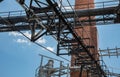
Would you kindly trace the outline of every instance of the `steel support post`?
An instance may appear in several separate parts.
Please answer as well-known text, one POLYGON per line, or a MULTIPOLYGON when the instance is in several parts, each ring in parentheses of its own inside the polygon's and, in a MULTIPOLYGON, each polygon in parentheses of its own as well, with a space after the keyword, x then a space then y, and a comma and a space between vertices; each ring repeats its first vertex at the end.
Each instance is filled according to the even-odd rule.
POLYGON ((75 33, 71 27, 72 26, 68 26, 71 25, 67 23, 64 18, 60 13, 57 8, 53 6, 53 4, 51 0, 45 0, 47 1, 49 5, 53 7, 53 9, 58 16, 60 16, 60 17, 62 21, 67 27, 71 33, 75 38, 81 46, 86 52, 88 55, 89 57, 90 55, 90 58, 94 61, 96 65, 100 70, 104 76, 105 77, 106 77, 106 76, 105 72, 101 69, 100 65, 99 65, 91 54, 86 48, 79 38, 78 37, 76 33, 75 33))
POLYGON ((81 65, 79 77, 82 77, 82 73, 83 71, 84 65, 81 65))

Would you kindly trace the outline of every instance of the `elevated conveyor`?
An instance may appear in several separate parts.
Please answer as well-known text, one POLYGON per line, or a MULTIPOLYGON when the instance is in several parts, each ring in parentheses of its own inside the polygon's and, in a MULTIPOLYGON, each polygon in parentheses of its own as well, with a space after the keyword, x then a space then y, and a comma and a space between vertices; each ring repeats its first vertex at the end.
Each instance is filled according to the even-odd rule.
MULTIPOLYGON (((8 15, 6 16, 0 16, 0 32, 17 31, 22 31, 27 30, 31 31, 31 41, 35 41, 44 35, 50 35, 54 37, 57 41, 57 50, 56 54, 59 56, 60 55, 74 55, 77 57, 76 64, 77 65, 82 64, 80 72, 81 71, 82 73, 83 68, 88 70, 91 72, 92 76, 99 77, 107 77, 107 76, 106 72, 102 69, 100 64, 98 60, 94 58, 95 53, 94 55, 91 51, 90 53, 90 49, 94 50, 96 48, 92 46, 83 42, 86 38, 82 37, 83 36, 78 36, 78 34, 75 30, 75 26, 79 26, 81 28, 88 25, 102 24, 119 23, 119 0, 100 3, 101 4, 103 5, 98 8, 94 8, 94 9, 88 7, 87 9, 79 9, 75 10, 72 8, 69 10, 67 9, 63 6, 60 7, 57 2, 57 0, 46 0, 46 3, 40 2, 37 1, 39 0, 31 0, 30 5, 26 5, 24 2, 24 0, 17 0, 20 5, 25 9, 25 14, 20 13, 16 15, 12 14, 14 12, 8 12, 8 15), (115 5, 115 6, 110 5, 109 7, 104 4, 111 2, 116 2, 115 5), (38 5, 37 7, 32 4, 33 1, 38 5), (79 55, 78 53, 80 53, 83 52, 86 54, 79 55), (79 21, 78 21, 81 16, 83 19, 79 21), (41 4, 43 5, 45 6, 41 6, 41 4), (93 18, 94 16, 94 20, 93 18)), ((89 5, 84 5, 87 6, 89 5)))
MULTIPOLYGON (((67 19, 72 19, 68 21, 70 22, 68 23, 70 23, 74 26, 80 25, 82 22, 83 26, 88 25, 92 25, 99 24, 97 25, 104 24, 114 24, 119 23, 120 18, 119 15, 119 10, 120 12, 119 7, 120 7, 119 5, 119 1, 117 0, 114 1, 110 1, 106 2, 96 3, 96 7, 97 5, 97 4, 101 6, 99 7, 97 7, 93 9, 91 8, 86 9, 82 10, 77 9, 77 10, 74 11, 72 10, 71 9, 65 12, 63 10, 63 13, 67 19), (80 18, 81 17, 86 17, 86 18, 81 20, 81 23, 75 19, 77 18, 76 15, 80 18), (90 17, 95 17, 94 19, 90 17), (111 3, 115 3, 114 5, 111 3), (106 5, 110 4, 109 5, 109 6, 106 5)), ((26 17, 25 11, 12 11, 10 12, 1 12, 0 15, 0 32, 10 31, 23 30, 29 30, 29 24, 28 24, 29 22, 27 16, 26 17), (6 21, 12 22, 11 23, 11 25, 15 25, 15 29, 14 30, 11 26, 7 27, 2 25, 9 25, 6 21), (21 23, 23 24, 20 24, 21 23)), ((52 9, 48 9, 50 10, 47 9, 51 7, 45 7, 43 8, 38 8, 34 9, 37 14, 37 16, 41 18, 44 25, 47 25, 48 20, 48 16, 49 16, 49 20, 50 22, 52 18, 52 21, 56 21, 53 23, 59 24, 59 22, 55 20, 58 20, 58 17, 56 16, 55 15, 52 11, 52 9), (41 13, 46 11, 47 11, 48 11, 47 13, 48 15, 44 14, 46 13, 41 13), (42 12, 41 11, 42 9, 42 12)), ((87 7, 88 5, 83 4, 87 7)))

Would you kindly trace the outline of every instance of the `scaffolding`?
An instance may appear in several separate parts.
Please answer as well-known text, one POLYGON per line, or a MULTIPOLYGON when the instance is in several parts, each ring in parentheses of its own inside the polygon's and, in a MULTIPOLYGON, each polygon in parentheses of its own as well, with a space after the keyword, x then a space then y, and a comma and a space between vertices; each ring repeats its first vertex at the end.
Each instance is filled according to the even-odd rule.
POLYGON ((110 56, 115 56, 119 57, 120 55, 120 48, 116 48, 118 47, 114 48, 110 49, 111 48, 103 49, 104 50, 99 49, 99 51, 102 57, 103 56, 107 56, 112 57, 110 56))
POLYGON ((35 77, 61 77, 62 76, 69 77, 69 71, 70 73, 69 67, 70 69, 69 64, 64 64, 63 61, 50 57, 40 54, 38 55, 41 57, 40 60, 40 65, 36 70, 36 72, 35 77))
MULTIPOLYGON (((57 50, 56 54, 57 56, 64 55, 75 55, 76 59, 74 63, 76 67, 77 66, 81 66, 79 68, 80 73, 80 77, 82 76, 82 71, 86 70, 90 72, 91 73, 90 76, 97 77, 109 77, 110 75, 110 73, 105 64, 101 64, 104 63, 103 60, 99 60, 95 59, 94 55, 100 56, 99 53, 90 53, 91 49, 93 50, 97 49, 93 46, 92 46, 86 42, 82 42, 86 39, 91 39, 89 38, 85 38, 81 36, 78 36, 78 34, 75 30, 76 26, 82 29, 83 29, 84 25, 92 25, 90 26, 97 24, 111 24, 120 23, 119 19, 120 19, 119 15, 120 11, 119 7, 119 0, 104 2, 93 3, 95 4, 93 5, 98 5, 100 6, 93 9, 88 6, 92 5, 94 4, 81 4, 81 6, 87 7, 89 8, 80 10, 76 10, 72 7, 75 5, 70 5, 69 1, 67 0, 68 4, 68 6, 64 6, 61 0, 48 0, 41 2, 43 1, 37 0, 30 0, 29 4, 26 4, 24 0, 17 0, 17 1, 24 9, 24 11, 16 11, 0 13, 0 32, 19 31, 23 31, 27 30, 31 31, 31 36, 30 40, 33 42, 34 42, 44 35, 48 35, 53 37, 57 42, 57 50), (85 17, 87 18, 80 21, 77 19, 81 17, 85 17), (84 53, 82 52, 86 53, 81 55, 78 53, 84 53), (66 9, 66 7, 68 7, 71 9, 66 9), (92 17, 95 16, 95 17, 93 20, 92 17), (114 3, 114 4, 111 3, 115 2, 114 3)), ((50 64, 48 63, 53 63, 53 60, 49 60, 47 64, 43 66, 41 64, 39 69, 39 73, 37 77, 40 77, 40 73, 44 73, 44 75, 43 77, 46 75, 46 71, 49 72, 48 77, 56 74, 53 73, 59 72, 56 75, 60 77, 63 73, 59 71, 60 69, 61 67, 58 69, 51 67, 50 70, 45 70, 48 69, 50 64), (52 74, 51 72, 52 70, 52 74)), ((43 55, 42 54, 41 61, 43 57, 43 55)), ((62 64, 60 61, 60 65, 62 66, 62 64)), ((102 50, 98 50, 101 52, 102 52, 102 50)), ((104 56, 105 54, 101 55, 104 56)), ((70 68, 73 69, 75 68, 70 68)), ((89 77, 89 73, 88 76, 89 77)))

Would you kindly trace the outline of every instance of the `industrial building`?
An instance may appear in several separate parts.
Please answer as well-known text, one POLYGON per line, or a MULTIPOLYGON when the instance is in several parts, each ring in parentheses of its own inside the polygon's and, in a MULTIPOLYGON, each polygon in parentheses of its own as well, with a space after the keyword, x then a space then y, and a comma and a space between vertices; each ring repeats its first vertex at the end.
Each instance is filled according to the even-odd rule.
POLYGON ((29 0, 31 1, 23 0, 16 0, 16 2, 25 10, 7 12, 8 15, 4 16, 4 13, 0 13, 0 32, 9 32, 16 31, 20 33, 20 34, 24 36, 32 42, 40 46, 67 61, 67 59, 63 56, 70 56, 71 58, 68 65, 64 65, 62 61, 55 58, 48 56, 50 55, 46 56, 43 54, 39 54, 39 56, 41 56, 40 66, 39 67, 36 71, 36 77, 120 77, 120 72, 119 74, 114 72, 109 71, 109 69, 102 59, 101 57, 106 56, 119 56, 120 54, 120 48, 116 48, 118 47, 112 49, 110 48, 102 50, 98 48, 98 36, 97 25, 101 25, 118 24, 120 23, 120 0, 113 0, 100 2, 96 2, 93 0, 75 0, 75 4, 71 4, 71 0, 29 0), (54 38, 57 43, 56 46, 56 52, 52 52, 52 51, 44 47, 38 43, 36 41, 42 37, 44 36, 50 36, 54 38), (25 31, 29 31, 31 35, 30 36, 30 37, 26 36, 23 32, 25 31), (57 67, 53 64, 58 63, 59 67, 57 67), (45 61, 47 58, 47 63, 44 63, 44 59, 45 61))

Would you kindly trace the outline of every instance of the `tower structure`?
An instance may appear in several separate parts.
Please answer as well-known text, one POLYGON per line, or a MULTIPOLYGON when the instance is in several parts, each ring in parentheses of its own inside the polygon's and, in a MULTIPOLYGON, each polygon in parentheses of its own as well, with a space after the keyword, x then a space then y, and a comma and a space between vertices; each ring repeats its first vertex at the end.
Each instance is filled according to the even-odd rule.
MULTIPOLYGON (((99 56, 96 54, 98 53, 97 48, 98 48, 97 41, 97 29, 94 22, 94 26, 93 24, 92 26, 90 22, 89 25, 84 25, 86 24, 82 23, 82 27, 79 27, 81 26, 75 28, 75 30, 77 33, 81 38, 87 48, 95 59, 96 61, 99 60, 99 56)), ((89 70, 90 69, 85 69, 83 68, 87 66, 88 67, 94 67, 94 65, 91 65, 89 66, 89 59, 84 51, 85 50, 79 50, 79 55, 81 56, 76 58, 76 55, 72 55, 71 60, 71 66, 80 66, 80 69, 79 70, 71 69, 71 77, 91 77, 92 74, 91 73, 89 70), (88 64, 85 64, 86 61, 88 64)), ((75 10, 79 10, 92 9, 94 8, 94 0, 75 0, 75 10)), ((88 16, 79 18, 75 19, 80 21, 81 19, 83 20, 92 19, 96 18, 93 16, 88 16)))

